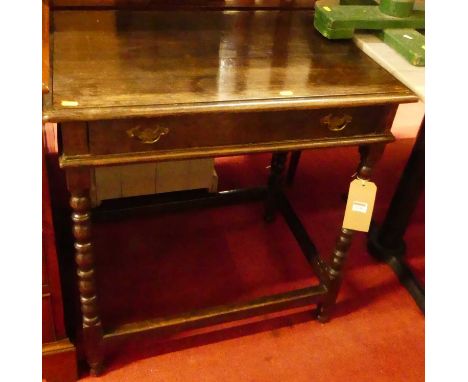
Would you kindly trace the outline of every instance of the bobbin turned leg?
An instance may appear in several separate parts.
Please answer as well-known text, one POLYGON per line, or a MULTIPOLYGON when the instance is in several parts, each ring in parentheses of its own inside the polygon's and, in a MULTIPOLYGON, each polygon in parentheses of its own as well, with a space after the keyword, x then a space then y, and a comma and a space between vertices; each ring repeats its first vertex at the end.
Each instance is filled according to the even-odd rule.
POLYGON ((271 161, 270 171, 270 175, 268 181, 268 193, 265 205, 264 220, 267 222, 272 222, 275 218, 277 210, 277 199, 276 197, 282 186, 282 177, 287 157, 287 152, 280 152, 278 153, 273 153, 271 161))
MULTIPOLYGON (((326 284, 328 291, 324 302, 318 306, 317 319, 321 322, 327 322, 330 318, 330 312, 335 303, 342 281, 342 272, 351 243, 354 231, 345 228, 341 228, 340 234, 336 242, 335 246, 327 273, 328 277, 326 284)), ((357 175, 360 179, 366 180, 370 180, 370 176, 373 168, 383 154, 385 144, 376 144, 372 145, 360 146, 359 150, 361 157, 360 163, 358 168, 357 175)))
POLYGON ((77 268, 78 284, 81 305, 84 348, 87 361, 90 367, 90 371, 91 375, 100 375, 103 365, 103 335, 101 322, 98 310, 95 276, 94 259, 91 236, 91 203, 89 193, 90 180, 89 177, 89 170, 85 169, 74 169, 67 171, 67 177, 68 187, 71 194, 70 205, 72 209, 73 235, 75 240, 74 244, 75 252, 75 260, 77 268))

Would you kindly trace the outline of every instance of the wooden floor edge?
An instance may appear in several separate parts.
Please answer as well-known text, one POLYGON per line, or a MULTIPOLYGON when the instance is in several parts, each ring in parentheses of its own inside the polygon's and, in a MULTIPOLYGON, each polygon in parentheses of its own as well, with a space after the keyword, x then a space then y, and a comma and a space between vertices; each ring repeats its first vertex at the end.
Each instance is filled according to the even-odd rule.
POLYGON ((75 346, 67 338, 54 342, 42 344, 42 380, 50 382, 73 382, 77 381, 78 377, 77 354, 75 346))
POLYGON ((75 352, 76 350, 75 346, 70 342, 68 338, 59 341, 48 343, 46 343, 42 344, 42 352, 43 356, 46 355, 54 354, 58 353, 71 351, 75 352))

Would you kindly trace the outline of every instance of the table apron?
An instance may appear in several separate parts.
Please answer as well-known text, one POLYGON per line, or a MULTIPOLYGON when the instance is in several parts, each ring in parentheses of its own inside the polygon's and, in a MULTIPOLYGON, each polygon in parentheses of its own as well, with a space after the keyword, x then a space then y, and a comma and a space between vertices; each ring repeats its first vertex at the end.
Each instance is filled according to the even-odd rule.
POLYGON ((393 105, 377 105, 377 106, 312 110, 267 112, 231 113, 221 113, 121 120, 109 120, 86 122, 69 122, 60 124, 62 154, 60 163, 62 167, 96 166, 176 160, 266 152, 295 150, 388 142, 394 139, 390 130, 397 106, 393 105))

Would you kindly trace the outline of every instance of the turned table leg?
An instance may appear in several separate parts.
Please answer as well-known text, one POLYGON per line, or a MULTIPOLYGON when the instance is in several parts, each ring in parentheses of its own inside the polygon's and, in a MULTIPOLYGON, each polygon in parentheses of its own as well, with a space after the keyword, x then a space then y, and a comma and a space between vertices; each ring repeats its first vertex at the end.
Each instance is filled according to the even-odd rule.
MULTIPOLYGON (((345 228, 341 228, 340 234, 336 242, 331 259, 330 264, 327 268, 328 279, 326 283, 328 291, 324 302, 318 306, 317 319, 321 322, 327 322, 330 318, 330 312, 334 305, 342 282, 342 272, 351 243, 354 231, 345 228)), ((365 180, 370 180, 370 176, 373 168, 383 154, 385 144, 361 145, 359 149, 361 159, 357 173, 358 178, 365 180)))
POLYGON ((280 152, 278 153, 273 153, 271 161, 270 171, 270 175, 268 181, 268 192, 266 201, 265 205, 264 220, 268 222, 272 222, 275 218, 277 210, 277 200, 276 195, 280 190, 282 186, 282 177, 287 157, 287 152, 280 152))
POLYGON ((82 324, 85 355, 92 375, 97 375, 101 373, 103 364, 103 335, 97 300, 93 246, 91 236, 91 202, 89 192, 89 170, 77 169, 67 171, 67 177, 68 187, 71 194, 70 203, 72 210, 72 217, 75 254, 75 260, 77 269, 78 283, 82 315, 82 324))

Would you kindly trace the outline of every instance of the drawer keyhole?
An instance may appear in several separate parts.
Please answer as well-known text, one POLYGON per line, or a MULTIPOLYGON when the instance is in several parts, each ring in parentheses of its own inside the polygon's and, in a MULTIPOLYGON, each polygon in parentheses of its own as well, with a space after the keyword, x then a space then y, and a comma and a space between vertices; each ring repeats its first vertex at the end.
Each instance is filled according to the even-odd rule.
POLYGON ((127 135, 132 138, 134 138, 144 144, 153 144, 159 141, 164 135, 168 134, 169 130, 167 127, 163 127, 157 126, 153 128, 147 127, 136 126, 136 127, 130 129, 126 131, 127 135))
POLYGON ((345 114, 341 116, 337 116, 330 114, 329 114, 321 119, 321 123, 327 127, 330 131, 340 131, 344 129, 352 120, 352 116, 345 114))

